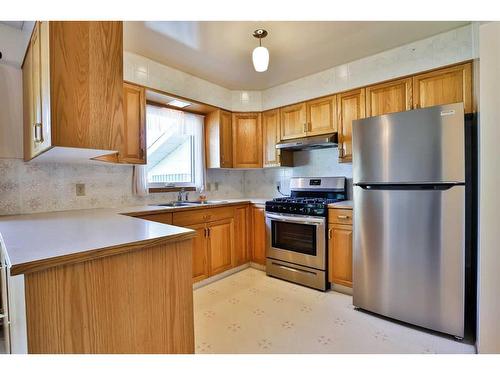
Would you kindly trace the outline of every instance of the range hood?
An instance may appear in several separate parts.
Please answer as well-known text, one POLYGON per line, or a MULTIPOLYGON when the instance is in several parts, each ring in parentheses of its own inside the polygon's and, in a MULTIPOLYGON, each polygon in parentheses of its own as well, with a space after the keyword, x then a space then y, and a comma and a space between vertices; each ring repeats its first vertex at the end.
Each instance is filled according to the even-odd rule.
POLYGON ((338 147, 338 137, 337 133, 331 133, 327 134, 318 136, 307 137, 279 142, 276 146, 277 149, 294 151, 305 150, 309 150, 327 148, 338 147))

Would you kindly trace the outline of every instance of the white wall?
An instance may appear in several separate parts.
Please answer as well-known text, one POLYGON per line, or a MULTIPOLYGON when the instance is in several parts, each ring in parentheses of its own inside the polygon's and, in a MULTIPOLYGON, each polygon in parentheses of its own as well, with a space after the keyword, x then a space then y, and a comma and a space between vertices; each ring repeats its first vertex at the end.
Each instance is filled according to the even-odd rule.
POLYGON ((263 109, 269 109, 358 87, 378 82, 467 60, 477 57, 477 46, 474 42, 474 33, 477 28, 477 23, 469 25, 440 34, 348 63, 268 89, 262 92, 263 109))
POLYGON ((215 84, 159 63, 140 55, 126 51, 124 51, 124 79, 128 81, 136 83, 172 94, 195 100, 229 110, 234 111, 262 111, 261 91, 230 90, 215 84))
POLYGON ((500 209, 499 189, 500 185, 500 170, 499 166, 500 156, 500 98, 499 94, 500 80, 500 22, 492 22, 480 26, 480 94, 479 161, 479 293, 479 317, 478 348, 480 353, 500 353, 500 209))
POLYGON ((22 74, 20 69, 13 66, 0 63, 0 131, 0 158, 22 158, 22 134, 23 130, 22 97, 22 74))

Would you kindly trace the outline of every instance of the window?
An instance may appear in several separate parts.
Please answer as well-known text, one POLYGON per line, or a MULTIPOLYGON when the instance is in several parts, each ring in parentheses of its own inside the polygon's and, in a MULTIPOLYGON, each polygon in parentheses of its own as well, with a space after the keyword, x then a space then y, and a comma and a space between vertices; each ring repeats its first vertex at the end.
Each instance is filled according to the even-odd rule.
POLYGON ((203 187, 204 177, 203 116, 177 110, 169 109, 151 105, 147 105, 146 110, 147 158, 147 179, 149 187, 156 187, 195 186, 199 188, 203 187))

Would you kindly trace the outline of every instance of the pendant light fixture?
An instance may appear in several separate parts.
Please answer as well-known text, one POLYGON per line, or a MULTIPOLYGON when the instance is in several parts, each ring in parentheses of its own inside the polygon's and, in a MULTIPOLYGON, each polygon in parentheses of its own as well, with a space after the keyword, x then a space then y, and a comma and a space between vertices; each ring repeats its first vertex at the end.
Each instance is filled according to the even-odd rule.
POLYGON ((259 46, 254 49, 252 54, 252 58, 254 67, 257 72, 263 72, 268 69, 269 61, 269 52, 267 48, 261 45, 262 39, 266 37, 268 33, 265 29, 258 29, 254 31, 253 36, 259 40, 259 46))

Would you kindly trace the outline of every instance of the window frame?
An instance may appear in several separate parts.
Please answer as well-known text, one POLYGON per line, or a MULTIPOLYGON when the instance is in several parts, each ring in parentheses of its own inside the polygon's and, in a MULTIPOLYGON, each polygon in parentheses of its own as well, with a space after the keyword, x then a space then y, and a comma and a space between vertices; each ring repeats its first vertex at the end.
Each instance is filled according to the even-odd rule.
MULTIPOLYGON (((194 181, 188 182, 149 182, 149 179, 147 182, 148 189, 150 193, 168 192, 187 191, 196 191, 196 185, 194 181)), ((192 180, 194 180, 195 173, 195 152, 194 148, 195 144, 194 137, 191 137, 191 176, 192 180)), ((179 108, 172 108, 154 103, 155 102, 147 102, 147 105, 154 106, 161 108, 165 108, 178 111, 187 113, 191 113, 190 111, 186 111, 179 108)), ((205 133, 203 130, 202 135, 202 142, 205 143, 205 133)), ((147 132, 147 109, 146 112, 146 130, 147 132)))

